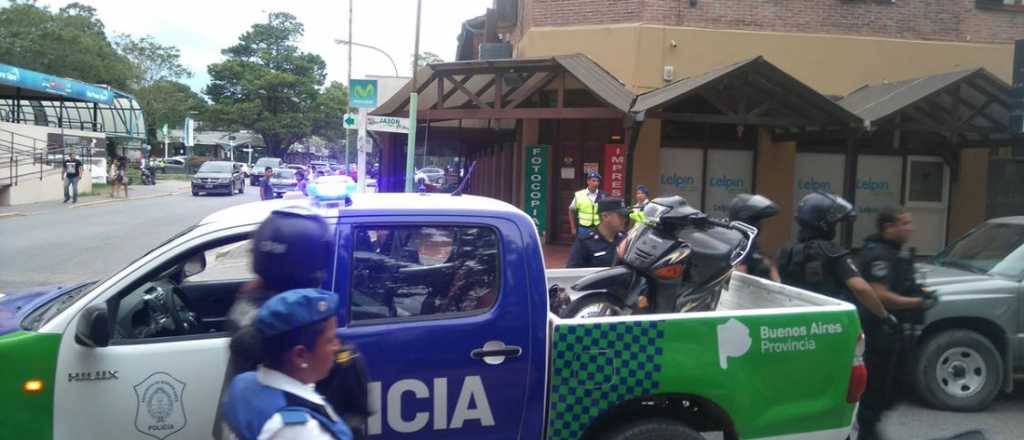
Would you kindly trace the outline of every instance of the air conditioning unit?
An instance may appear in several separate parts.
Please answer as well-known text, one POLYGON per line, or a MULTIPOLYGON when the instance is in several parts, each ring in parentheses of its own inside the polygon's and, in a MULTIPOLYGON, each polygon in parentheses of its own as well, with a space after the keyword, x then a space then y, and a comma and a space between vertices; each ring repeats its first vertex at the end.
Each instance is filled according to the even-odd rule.
POLYGON ((482 43, 479 47, 479 58, 482 60, 510 59, 513 57, 513 49, 511 44, 502 42, 503 43, 482 43))

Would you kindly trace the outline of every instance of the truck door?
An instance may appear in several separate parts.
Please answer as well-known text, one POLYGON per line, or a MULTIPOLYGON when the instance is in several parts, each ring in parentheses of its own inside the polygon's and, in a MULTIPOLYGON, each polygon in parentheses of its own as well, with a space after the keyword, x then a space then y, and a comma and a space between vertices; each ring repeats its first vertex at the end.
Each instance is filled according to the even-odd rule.
POLYGON ((88 306, 106 308, 112 324, 112 336, 108 346, 92 347, 76 339, 77 322, 87 314, 81 312, 72 322, 62 340, 56 370, 54 425, 54 439, 112 439, 165 440, 210 438, 228 355, 228 338, 223 315, 241 284, 252 279, 248 229, 219 234, 174 249, 154 259, 135 272, 126 275, 88 306), (178 271, 188 266, 188 274, 178 271))
POLYGON ((522 239, 514 223, 497 220, 484 224, 456 219, 419 217, 397 222, 396 217, 344 219, 353 223, 340 226, 338 267, 335 288, 348 304, 348 321, 339 332, 342 342, 355 344, 364 356, 370 378, 370 396, 380 404, 380 411, 368 421, 368 433, 379 438, 398 438, 406 434, 424 439, 461 438, 517 438, 521 430, 530 362, 528 348, 531 323, 522 254, 522 239))

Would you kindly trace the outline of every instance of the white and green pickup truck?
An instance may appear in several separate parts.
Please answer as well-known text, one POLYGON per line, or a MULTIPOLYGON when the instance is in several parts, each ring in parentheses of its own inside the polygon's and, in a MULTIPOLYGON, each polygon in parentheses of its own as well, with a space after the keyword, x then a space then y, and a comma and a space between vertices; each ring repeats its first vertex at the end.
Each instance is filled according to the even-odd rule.
MULTIPOLYGON (((731 439, 845 439, 867 375, 858 352, 864 347, 854 306, 825 297, 735 273, 714 312, 565 320, 549 313, 548 283, 572 274, 545 271, 539 237, 530 218, 515 207, 495 200, 470 196, 378 194, 367 197, 353 194, 351 207, 317 208, 332 227, 337 242, 332 271, 324 286, 340 296, 339 337, 360 347, 370 374, 369 393, 381 405, 366 427, 371 438, 463 439, 699 439, 708 436, 731 439)), ((0 410, 6 415, 1 437, 16 439, 209 439, 227 356, 225 314, 239 286, 250 279, 248 236, 272 209, 311 201, 283 200, 238 206, 210 216, 103 281, 0 296, 0 410)))

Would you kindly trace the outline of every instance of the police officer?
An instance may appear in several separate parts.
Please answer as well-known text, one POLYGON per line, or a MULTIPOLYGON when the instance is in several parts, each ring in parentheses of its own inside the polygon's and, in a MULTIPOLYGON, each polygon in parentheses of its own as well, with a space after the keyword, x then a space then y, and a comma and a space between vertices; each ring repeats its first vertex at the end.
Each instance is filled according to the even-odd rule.
POLYGON ((635 204, 630 208, 629 217, 635 227, 646 222, 646 217, 643 212, 650 199, 650 193, 648 188, 644 185, 638 185, 635 194, 635 204))
POLYGON ((337 294, 317 289, 297 289, 278 294, 267 300, 260 308, 253 323, 262 351, 261 362, 255 371, 250 371, 233 376, 221 408, 224 426, 230 437, 246 440, 271 439, 352 440, 352 432, 328 401, 312 388, 312 384, 327 377, 332 370, 338 353, 342 347, 336 336, 338 305, 337 294))
POLYGON ((615 262, 617 254, 616 249, 625 237, 626 215, 628 210, 622 198, 602 198, 597 204, 597 211, 600 221, 597 227, 589 230, 586 236, 576 240, 571 248, 567 268, 598 267, 611 267, 615 262))
MULTIPOLYGON (((915 281, 912 257, 902 251, 904 244, 910 239, 913 229, 911 214, 901 208, 885 207, 878 214, 876 221, 877 233, 867 237, 858 263, 866 281, 870 284, 885 307, 906 322, 920 318, 920 312, 934 304, 934 296, 915 281)), ((865 362, 869 372, 867 387, 862 397, 857 419, 860 438, 878 438, 877 426, 884 412, 890 407, 894 397, 890 392, 894 387, 893 381, 901 346, 900 337, 877 332, 866 346, 865 362)))
MULTIPOLYGON (((256 279, 242 287, 228 313, 228 329, 232 334, 229 358, 222 395, 230 379, 240 373, 254 370, 262 356, 259 338, 251 325, 262 305, 280 292, 295 289, 321 287, 334 253, 328 225, 316 211, 302 205, 274 210, 260 225, 251 237, 253 269, 256 279)), ((327 379, 317 385, 337 410, 358 418, 367 416, 369 412, 363 388, 350 386, 354 378, 364 376, 361 361, 350 346, 344 350, 351 355, 342 359, 327 379)), ((218 439, 224 438, 220 423, 215 423, 213 435, 218 439)), ((361 426, 356 423, 357 435, 361 426)), ((218 422, 222 414, 218 411, 218 422)))
MULTIPOLYGON (((740 194, 729 203, 729 221, 739 221, 760 229, 762 220, 777 215, 778 209, 775 203, 766 197, 760 195, 746 194, 740 194)), ((738 271, 777 282, 782 281, 777 267, 771 257, 762 255, 757 238, 751 245, 748 253, 736 268, 738 271)))
POLYGON ((571 232, 577 241, 582 238, 587 236, 591 230, 597 226, 600 222, 600 218, 597 211, 597 203, 608 195, 600 190, 601 177, 599 173, 595 172, 591 172, 586 175, 586 188, 577 191, 569 207, 569 216, 571 232))

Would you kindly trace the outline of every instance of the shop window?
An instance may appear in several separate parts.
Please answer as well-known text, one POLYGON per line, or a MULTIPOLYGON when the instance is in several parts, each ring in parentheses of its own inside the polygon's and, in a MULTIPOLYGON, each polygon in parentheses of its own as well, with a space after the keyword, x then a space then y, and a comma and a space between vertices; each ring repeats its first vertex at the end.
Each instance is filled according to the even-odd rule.
POLYGON ((1020 12, 1024 12, 1024 0, 976 0, 976 4, 979 9, 989 9, 1004 10, 1020 12))
POLYGON ((930 202, 943 203, 943 182, 944 164, 940 162, 912 161, 910 167, 910 173, 909 180, 910 188, 908 200, 914 202, 930 202))

